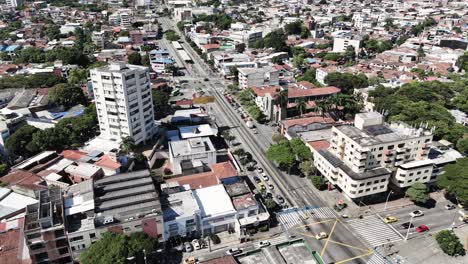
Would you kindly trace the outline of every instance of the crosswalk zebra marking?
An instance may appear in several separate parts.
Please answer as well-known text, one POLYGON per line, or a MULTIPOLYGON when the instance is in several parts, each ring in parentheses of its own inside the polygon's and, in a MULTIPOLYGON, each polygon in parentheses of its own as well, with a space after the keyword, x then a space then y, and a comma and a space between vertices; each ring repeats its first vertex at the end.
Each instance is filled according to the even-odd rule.
POLYGON ((382 221, 381 219, 374 215, 370 215, 361 219, 355 219, 347 221, 348 224, 363 238, 373 247, 381 246, 385 244, 402 240, 402 236, 382 221))
POLYGON ((316 208, 303 208, 289 209, 285 211, 277 213, 277 218, 282 225, 283 225, 285 229, 290 229, 295 226, 300 224, 304 224, 304 220, 309 219, 317 219, 336 218, 336 216, 332 209, 328 207, 320 207, 316 208))
POLYGON ((390 262, 381 256, 380 254, 374 253, 371 257, 367 262, 367 264, 391 264, 391 262, 390 262))

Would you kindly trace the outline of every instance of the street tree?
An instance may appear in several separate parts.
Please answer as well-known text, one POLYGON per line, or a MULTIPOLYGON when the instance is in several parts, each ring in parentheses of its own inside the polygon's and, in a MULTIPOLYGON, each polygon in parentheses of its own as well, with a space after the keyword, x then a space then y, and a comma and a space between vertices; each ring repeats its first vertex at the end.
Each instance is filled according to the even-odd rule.
POLYGON ((305 177, 310 177, 315 174, 316 170, 315 166, 314 165, 312 160, 305 160, 301 162, 300 161, 299 168, 300 170, 305 177))
POLYGON ((287 140, 282 134, 278 133, 274 133, 272 137, 272 141, 277 144, 284 140, 287 140))
POLYGON ((142 58, 140 54, 141 53, 135 52, 133 53, 131 53, 128 57, 128 62, 129 64, 138 65, 142 65, 141 60, 142 62, 142 58))
POLYGON ((236 137, 235 136, 231 134, 229 130, 226 130, 222 132, 222 137, 228 142, 229 146, 233 140, 234 141, 236 137))
POLYGON ((267 158, 271 161, 277 163, 281 170, 289 170, 293 165, 295 161, 295 157, 292 151, 288 141, 282 141, 281 143, 275 144, 270 145, 266 153, 267 158))
POLYGON ((17 129, 11 136, 6 139, 5 146, 9 154, 15 157, 20 157, 27 158, 37 153, 32 151, 27 147, 32 140, 33 134, 40 130, 35 127, 29 125, 25 125, 17 129))
POLYGON ((414 183, 411 187, 407 189, 406 194, 410 199, 412 201, 418 203, 426 203, 430 198, 428 194, 428 190, 426 185, 424 183, 416 182, 418 183, 414 183))
POLYGON ((326 187, 327 186, 324 177, 318 176, 313 176, 310 178, 313 185, 319 190, 324 190, 326 187))
POLYGON ((290 146, 295 156, 298 161, 311 160, 312 158, 312 154, 310 150, 299 137, 295 137, 289 141, 290 146))
POLYGON ((463 247, 463 245, 457 235, 456 235, 452 232, 448 230, 442 230, 435 235, 435 238, 443 252, 451 256, 464 255, 465 251, 463 247))
POLYGON ((68 108, 79 104, 83 104, 83 105, 87 104, 87 99, 83 92, 81 88, 75 85, 63 84, 57 84, 49 90, 48 96, 51 101, 58 105, 65 106, 63 107, 68 108))
POLYGON ((460 203, 464 204, 468 204, 468 157, 458 159, 456 163, 447 165, 444 168, 444 173, 440 175, 437 179, 437 183, 438 187, 445 189, 449 194, 453 195, 457 198, 460 203))

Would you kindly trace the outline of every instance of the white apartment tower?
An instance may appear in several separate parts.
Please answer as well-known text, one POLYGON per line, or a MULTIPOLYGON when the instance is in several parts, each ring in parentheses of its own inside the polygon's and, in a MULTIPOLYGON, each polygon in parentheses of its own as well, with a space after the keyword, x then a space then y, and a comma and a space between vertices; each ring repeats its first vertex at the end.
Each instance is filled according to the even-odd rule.
POLYGON ((397 188, 406 188, 417 182, 427 183, 436 180, 432 177, 433 161, 428 159, 429 145, 432 141, 432 133, 424 128, 415 128, 403 123, 388 124, 383 122, 383 116, 376 112, 356 114, 354 126, 345 125, 332 128, 332 134, 329 148, 320 150, 314 153, 314 164, 321 173, 332 185, 337 186, 350 198, 358 198, 387 191, 390 181, 397 188))
POLYGON ((14 8, 19 7, 23 5, 23 0, 5 0, 6 5, 10 8, 14 8))
POLYGON ((94 69, 90 71, 101 134, 105 138, 117 140, 126 137, 132 137, 136 145, 150 138, 154 135, 155 129, 152 98, 148 68, 141 66, 132 65, 121 62, 111 62, 110 65, 94 69))

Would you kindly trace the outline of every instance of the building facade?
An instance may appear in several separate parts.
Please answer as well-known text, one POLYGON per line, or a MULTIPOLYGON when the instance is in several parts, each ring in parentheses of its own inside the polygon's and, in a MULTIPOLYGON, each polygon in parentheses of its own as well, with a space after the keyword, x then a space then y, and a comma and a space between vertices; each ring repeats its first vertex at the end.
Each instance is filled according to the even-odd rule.
POLYGON ((275 86, 279 85, 279 71, 272 67, 264 67, 262 68, 238 68, 239 86, 241 89, 245 89, 251 87, 275 86))
POLYGON ((183 140, 173 141, 169 142, 169 157, 173 174, 180 174, 185 173, 192 174, 198 172, 202 172, 211 165, 216 163, 216 150, 209 137, 199 137, 183 140))
POLYGON ((323 149, 315 153, 315 165, 322 175, 326 177, 330 184, 339 187, 349 198, 357 198, 387 191, 390 181, 398 188, 406 188, 416 182, 428 183, 431 179, 433 162, 428 159, 429 145, 432 141, 432 133, 424 128, 414 128, 402 123, 388 124, 383 122, 383 116, 376 112, 356 114, 354 127, 346 125, 332 128, 331 140, 329 149, 323 149))
POLYGON ((91 77, 98 116, 101 135, 109 139, 120 140, 121 138, 130 137, 137 144, 152 138, 155 132, 155 128, 152 97, 150 87, 149 72, 146 67, 131 65, 120 62, 112 62, 110 65, 91 70, 91 77))

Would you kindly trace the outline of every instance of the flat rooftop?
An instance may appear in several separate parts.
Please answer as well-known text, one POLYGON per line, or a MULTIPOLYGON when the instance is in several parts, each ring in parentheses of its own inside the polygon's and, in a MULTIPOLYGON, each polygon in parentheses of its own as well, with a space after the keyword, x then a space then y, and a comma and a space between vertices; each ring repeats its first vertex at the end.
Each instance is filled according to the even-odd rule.
POLYGON ((164 221, 172 221, 178 217, 189 216, 194 215, 195 211, 199 211, 200 209, 191 191, 187 191, 179 192, 168 195, 164 202, 163 211, 163 217, 164 221))
POLYGON ((213 217, 221 215, 230 214, 236 213, 236 212, 229 196, 224 188, 225 187, 221 184, 205 188, 199 189, 193 191, 194 196, 198 203, 200 207, 202 217, 213 217))
POLYGON ((363 128, 362 130, 354 126, 342 126, 334 127, 355 141, 359 144, 363 146, 369 146, 386 143, 395 142, 411 138, 415 138, 432 135, 428 130, 412 128, 404 123, 395 123, 393 124, 384 124, 368 126, 363 128))
POLYGON ((184 140, 174 141, 169 142, 169 146, 172 151, 172 155, 175 157, 191 155, 217 151, 216 150, 211 141, 208 137, 198 137, 196 138, 192 138, 184 140))

